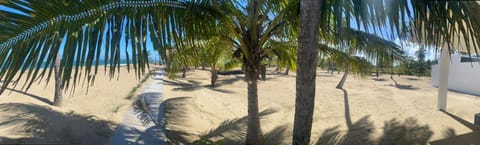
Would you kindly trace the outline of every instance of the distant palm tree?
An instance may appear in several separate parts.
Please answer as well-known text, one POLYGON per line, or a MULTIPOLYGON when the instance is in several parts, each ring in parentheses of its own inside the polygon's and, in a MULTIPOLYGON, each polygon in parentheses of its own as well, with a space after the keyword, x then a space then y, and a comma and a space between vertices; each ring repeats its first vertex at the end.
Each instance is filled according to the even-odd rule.
POLYGON ((376 61, 381 60, 391 66, 394 61, 398 61, 403 59, 404 51, 399 46, 392 42, 384 39, 375 35, 360 31, 347 28, 342 28, 341 32, 342 38, 340 45, 340 50, 349 54, 342 57, 337 57, 336 63, 344 67, 344 72, 343 76, 341 80, 336 87, 337 88, 341 89, 350 71, 363 76, 370 74, 370 69, 371 67, 370 62, 376 61), (363 55, 363 58, 357 57, 348 57, 357 54, 363 55))
POLYGON ((204 64, 209 66, 211 71, 211 86, 214 87, 216 86, 216 82, 218 78, 218 72, 221 70, 228 70, 238 66, 238 62, 236 59, 232 58, 233 52, 231 48, 232 46, 231 42, 227 41, 224 41, 218 37, 213 37, 212 39, 205 41, 200 41, 205 43, 201 44, 200 42, 200 54, 197 58, 203 59, 204 64))

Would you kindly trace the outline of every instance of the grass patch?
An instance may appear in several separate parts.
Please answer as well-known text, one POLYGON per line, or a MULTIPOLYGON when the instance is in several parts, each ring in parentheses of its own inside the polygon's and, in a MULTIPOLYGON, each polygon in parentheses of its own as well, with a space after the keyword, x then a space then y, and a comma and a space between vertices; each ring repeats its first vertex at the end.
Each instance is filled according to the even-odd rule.
POLYGON ((134 98, 136 92, 143 84, 144 83, 146 82, 151 75, 151 73, 147 73, 141 81, 134 87, 132 89, 127 96, 127 97, 124 98, 129 100, 133 98, 134 98))

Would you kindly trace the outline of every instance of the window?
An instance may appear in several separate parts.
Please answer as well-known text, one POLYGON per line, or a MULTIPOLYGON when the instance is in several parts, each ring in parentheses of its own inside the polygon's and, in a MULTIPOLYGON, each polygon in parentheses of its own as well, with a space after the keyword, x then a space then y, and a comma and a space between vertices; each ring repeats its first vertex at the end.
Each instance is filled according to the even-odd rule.
POLYGON ((461 57, 460 63, 461 62, 480 62, 480 58, 476 57, 461 57))

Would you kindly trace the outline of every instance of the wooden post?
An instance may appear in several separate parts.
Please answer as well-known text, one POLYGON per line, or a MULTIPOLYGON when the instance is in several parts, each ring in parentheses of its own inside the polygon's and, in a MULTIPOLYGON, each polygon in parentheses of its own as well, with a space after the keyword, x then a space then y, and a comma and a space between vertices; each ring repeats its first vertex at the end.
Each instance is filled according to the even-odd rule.
POLYGON ((443 47, 441 51, 442 51, 441 54, 439 68, 439 78, 438 97, 438 109, 441 110, 446 111, 447 102, 448 82, 449 64, 449 60, 450 56, 447 48, 443 47))

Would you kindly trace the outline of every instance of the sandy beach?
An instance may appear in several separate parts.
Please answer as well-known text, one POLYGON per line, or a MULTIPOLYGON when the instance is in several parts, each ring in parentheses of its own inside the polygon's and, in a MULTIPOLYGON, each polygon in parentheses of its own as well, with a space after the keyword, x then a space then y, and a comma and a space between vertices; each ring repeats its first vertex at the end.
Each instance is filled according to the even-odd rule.
MULTIPOLYGON (((335 88, 343 73, 328 73, 323 70, 317 70, 317 80, 316 103, 311 140, 313 144, 422 144, 472 132, 466 122, 473 122, 473 116, 480 108, 480 99, 476 96, 449 91, 447 113, 436 110, 437 89, 430 86, 430 77, 402 76, 394 76, 397 85, 390 79, 390 75, 382 75, 378 78, 371 76, 360 78, 349 76, 343 90, 335 88)), ((51 143, 92 144, 106 144, 116 127, 122 120, 130 106, 132 100, 126 98, 130 92, 140 82, 133 73, 126 73, 126 68, 122 68, 121 77, 111 79, 100 71, 94 86, 90 86, 87 94, 85 85, 78 87, 75 93, 70 94, 67 90, 65 106, 60 108, 49 105, 53 99, 53 81, 45 86, 45 82, 35 85, 26 93, 17 89, 10 89, 0 96, 0 143, 51 143)), ((164 101, 167 135, 169 144, 190 144, 197 139, 221 140, 226 144, 244 144, 246 130, 247 96, 246 84, 243 80, 243 74, 219 75, 218 87, 210 88, 209 70, 190 70, 185 78, 168 79, 164 77, 164 101)), ((262 130, 268 145, 291 144, 295 97, 295 72, 289 75, 277 74, 270 69, 266 80, 259 83, 259 98, 262 130)))
MULTIPOLYGON (((356 78, 351 75, 347 80, 343 90, 335 88, 342 75, 335 73, 331 74, 318 69, 315 108, 311 140, 313 144, 425 144, 429 142, 472 132, 462 121, 473 122, 474 114, 480 110, 480 97, 450 91, 448 95, 448 102, 447 113, 436 110, 437 88, 431 87, 430 77, 402 76, 394 76, 397 85, 390 79, 390 75, 382 75, 378 78, 371 76, 363 78, 356 78)), ((219 75, 218 88, 209 88, 209 72, 200 70, 188 71, 186 78, 178 78, 171 80, 165 77, 164 86, 167 135, 171 144, 187 144, 201 138, 213 140, 223 140, 224 144, 243 144, 246 131, 247 99, 247 88, 242 75, 219 75)), ((289 75, 277 74, 270 72, 266 81, 261 81, 258 86, 261 115, 261 127, 268 144, 291 144, 295 98, 295 72, 289 75)))
POLYGON ((132 100, 126 99, 129 93, 140 81, 132 70, 128 74, 126 68, 120 68, 120 78, 115 77, 111 79, 108 75, 104 75, 103 68, 99 68, 99 71, 93 86, 88 87, 88 94, 86 86, 80 83, 76 89, 75 93, 68 91, 64 92, 65 101, 64 106, 60 108, 50 105, 53 100, 54 90, 54 83, 53 76, 47 86, 45 81, 33 84, 28 93, 21 90, 21 83, 15 89, 11 87, 3 94, 0 97, 0 111, 2 112, 0 116, 0 143, 61 143, 90 145, 95 144, 107 144, 110 137, 115 129, 117 124, 121 122, 130 106, 132 100))

